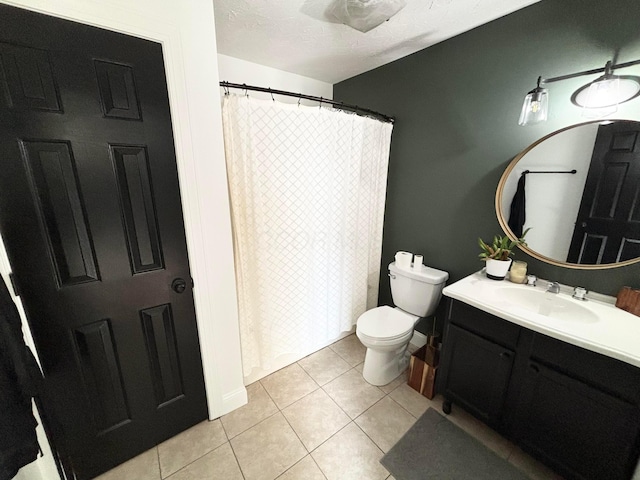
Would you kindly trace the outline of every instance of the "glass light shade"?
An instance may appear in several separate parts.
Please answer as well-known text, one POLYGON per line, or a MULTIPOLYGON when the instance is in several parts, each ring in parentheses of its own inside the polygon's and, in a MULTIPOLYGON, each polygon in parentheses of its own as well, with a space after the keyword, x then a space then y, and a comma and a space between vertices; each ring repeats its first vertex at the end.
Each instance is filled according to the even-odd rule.
POLYGON ((606 75, 599 78, 587 86, 583 87, 575 96, 575 103, 583 107, 582 116, 589 118, 599 118, 607 116, 617 111, 619 103, 623 103, 635 97, 640 90, 640 85, 637 81, 627 78, 623 78, 613 75, 606 75))
POLYGON ((518 124, 522 126, 531 125, 546 121, 548 112, 548 90, 538 87, 527 94, 524 100, 518 124))
POLYGON ((406 0, 335 0, 329 7, 328 12, 343 23, 355 29, 365 33, 380 25, 391 18, 407 5, 406 0))

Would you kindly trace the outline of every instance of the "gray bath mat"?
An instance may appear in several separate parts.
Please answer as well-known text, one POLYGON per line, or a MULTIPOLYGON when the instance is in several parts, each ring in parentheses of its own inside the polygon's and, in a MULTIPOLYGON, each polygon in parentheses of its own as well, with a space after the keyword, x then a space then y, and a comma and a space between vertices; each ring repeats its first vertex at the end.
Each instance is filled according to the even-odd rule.
POLYGON ((450 480, 528 480, 527 476, 434 410, 430 408, 423 414, 411 428, 380 461, 388 469, 396 480, 425 480, 429 479, 450 480))

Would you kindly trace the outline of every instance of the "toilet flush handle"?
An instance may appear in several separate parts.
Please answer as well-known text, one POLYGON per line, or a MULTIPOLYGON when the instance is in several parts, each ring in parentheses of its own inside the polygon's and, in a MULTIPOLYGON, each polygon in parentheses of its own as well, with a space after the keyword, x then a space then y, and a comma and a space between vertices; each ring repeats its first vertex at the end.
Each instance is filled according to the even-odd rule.
POLYGON ((393 274, 389 273, 388 276, 392 279, 396 279, 396 276, 393 274))

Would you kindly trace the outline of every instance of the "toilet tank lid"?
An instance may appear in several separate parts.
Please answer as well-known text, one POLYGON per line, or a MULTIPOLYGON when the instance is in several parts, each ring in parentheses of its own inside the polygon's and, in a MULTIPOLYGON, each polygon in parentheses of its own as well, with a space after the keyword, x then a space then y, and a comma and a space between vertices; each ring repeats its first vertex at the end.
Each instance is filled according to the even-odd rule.
POLYGON ((399 268, 393 261, 389 266, 389 271, 397 275, 401 275, 410 278, 426 283, 435 284, 440 284, 445 283, 449 276, 448 272, 429 267, 423 265, 422 268, 416 269, 412 267, 408 269, 399 268))

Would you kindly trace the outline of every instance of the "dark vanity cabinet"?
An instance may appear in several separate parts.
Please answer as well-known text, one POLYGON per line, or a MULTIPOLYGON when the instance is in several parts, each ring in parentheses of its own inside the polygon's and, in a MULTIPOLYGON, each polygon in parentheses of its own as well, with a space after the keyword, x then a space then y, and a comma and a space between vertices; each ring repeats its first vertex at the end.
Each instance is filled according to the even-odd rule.
POLYGON ((463 408, 497 430, 568 479, 631 479, 640 451, 640 368, 537 333, 455 300, 450 300, 438 384, 439 390, 443 395, 445 413, 453 404, 463 408))
POLYGON ((511 376, 520 327, 511 324, 509 328, 504 328, 505 321, 460 302, 454 302, 450 309, 460 321, 448 324, 446 334, 447 343, 443 353, 443 365, 446 366, 447 380, 442 391, 447 400, 445 411, 449 409, 450 400, 460 405, 494 428, 498 426, 504 405, 511 376))

